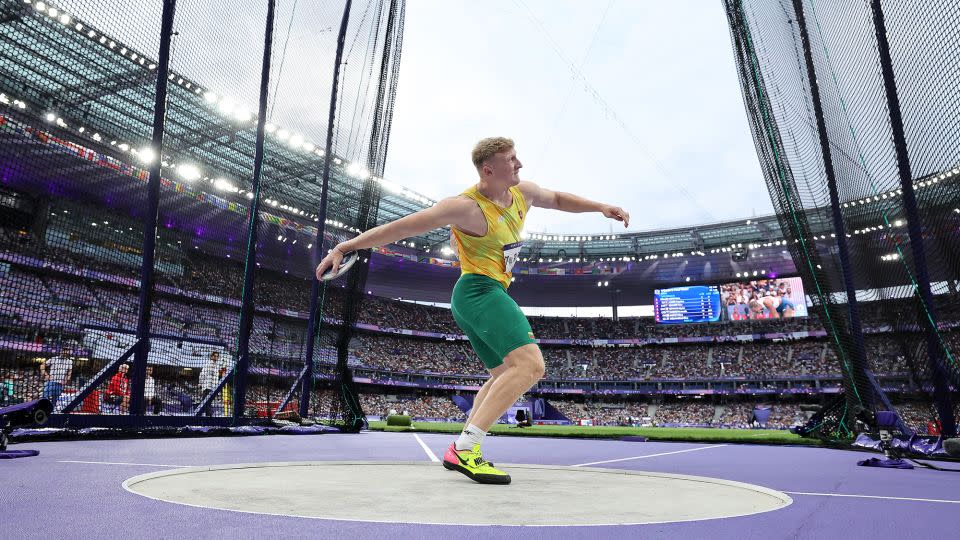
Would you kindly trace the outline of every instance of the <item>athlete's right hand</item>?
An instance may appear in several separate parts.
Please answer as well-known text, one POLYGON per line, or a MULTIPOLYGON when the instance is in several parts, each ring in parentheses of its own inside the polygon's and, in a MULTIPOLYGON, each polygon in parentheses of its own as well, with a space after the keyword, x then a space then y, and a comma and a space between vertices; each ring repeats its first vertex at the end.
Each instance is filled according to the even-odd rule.
POLYGON ((341 251, 339 245, 330 250, 330 251, 326 257, 320 262, 316 269, 315 274, 318 280, 331 269, 339 269, 344 255, 343 251, 341 251))
POLYGON ((629 227, 630 214, 621 207, 610 205, 605 205, 602 209, 603 215, 608 218, 623 222, 625 228, 629 227))

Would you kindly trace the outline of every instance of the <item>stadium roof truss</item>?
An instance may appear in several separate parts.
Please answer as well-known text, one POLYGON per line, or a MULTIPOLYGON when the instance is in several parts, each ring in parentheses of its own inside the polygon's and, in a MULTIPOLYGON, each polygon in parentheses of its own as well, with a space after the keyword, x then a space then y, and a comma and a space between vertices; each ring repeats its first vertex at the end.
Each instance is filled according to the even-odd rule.
MULTIPOLYGON (((142 163, 140 152, 148 145, 152 131, 156 60, 53 8, 38 10, 39 1, 1 0, 0 9, 0 112, 44 128, 66 139, 130 163, 142 163)), ((255 143, 256 114, 241 118, 224 116, 207 102, 208 87, 171 71, 163 162, 163 176, 173 178, 181 164, 201 164, 206 173, 202 180, 214 184, 216 178, 226 178, 235 183, 229 193, 220 194, 240 205, 248 202, 255 143)), ((662 256, 697 255, 751 245, 770 245, 783 239, 776 215, 686 227, 619 234, 569 235, 530 233, 522 258, 532 261, 539 258, 633 260, 662 256)), ((317 221, 311 210, 319 205, 324 151, 306 143, 297 147, 274 137, 267 137, 262 181, 274 199, 267 203, 293 221, 317 221)), ((349 162, 334 156, 331 171, 329 219, 352 223, 364 181, 380 181, 384 188, 379 207, 379 223, 390 221, 434 204, 432 200, 380 178, 364 178, 351 172, 349 162)), ((415 248, 437 254, 448 240, 449 230, 439 229, 411 240, 415 248)), ((859 223, 854 207, 862 208, 864 220, 876 215, 868 199, 843 203, 851 208, 848 221, 851 231, 876 230, 875 224, 859 223)), ((814 210, 807 213, 815 237, 829 237, 833 225, 814 210)), ((918 187, 942 180, 955 180, 956 169, 918 180, 918 187)))

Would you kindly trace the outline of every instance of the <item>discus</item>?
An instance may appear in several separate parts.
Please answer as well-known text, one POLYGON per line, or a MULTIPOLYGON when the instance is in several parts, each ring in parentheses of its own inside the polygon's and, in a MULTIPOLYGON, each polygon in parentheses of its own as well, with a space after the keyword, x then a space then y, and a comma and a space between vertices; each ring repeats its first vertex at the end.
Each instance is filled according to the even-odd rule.
POLYGON ((348 272, 352 266, 356 263, 359 258, 359 253, 355 251, 352 251, 345 254, 338 268, 332 268, 322 275, 320 279, 322 281, 330 281, 338 278, 348 272))

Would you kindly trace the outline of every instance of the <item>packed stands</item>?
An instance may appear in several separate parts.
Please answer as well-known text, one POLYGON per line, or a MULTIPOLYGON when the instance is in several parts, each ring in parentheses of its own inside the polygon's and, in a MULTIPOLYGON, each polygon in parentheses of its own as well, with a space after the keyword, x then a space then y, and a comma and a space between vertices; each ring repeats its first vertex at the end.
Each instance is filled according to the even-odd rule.
MULTIPOLYGON (((659 381, 733 381, 738 392, 784 389, 770 380, 800 377, 790 389, 828 391, 839 386, 839 368, 833 349, 820 337, 783 338, 782 332, 817 332, 817 319, 756 320, 688 325, 659 325, 649 318, 621 318, 529 317, 536 337, 556 341, 542 346, 549 381, 558 381, 551 388, 573 388, 604 394, 604 386, 582 386, 578 381, 656 383, 647 390, 659 390, 659 381), (627 345, 601 345, 609 339, 635 340, 627 345), (679 338, 705 338, 699 343, 674 342, 679 338)), ((31 343, 41 352, 33 357, 20 355, 0 372, 0 400, 14 403, 38 397, 44 386, 35 362, 56 352, 62 341, 81 342, 85 328, 103 328, 132 333, 136 328, 137 273, 132 267, 100 260, 84 254, 40 245, 31 237, 0 230, 0 250, 11 263, 0 275, 0 339, 9 352, 31 343), (17 262, 20 256, 44 261, 41 266, 17 262), (29 297, 14 294, 18 288, 37 292, 29 297), (81 277, 82 270, 97 270, 97 277, 81 277)), ((349 362, 356 367, 388 373, 387 379, 426 380, 420 376, 457 377, 457 384, 475 388, 485 380, 486 372, 446 309, 367 295, 358 320, 369 326, 353 337, 349 362)), ((230 350, 240 318, 235 303, 240 293, 241 267, 193 252, 188 257, 170 258, 158 278, 166 287, 156 296, 152 314, 155 332, 171 339, 213 341, 230 350)), ((289 376, 302 366, 309 281, 266 271, 258 276, 255 314, 250 346, 254 366, 289 376)), ((727 408, 702 403, 588 402, 563 401, 555 401, 566 416, 607 424, 635 423, 645 418, 658 425, 749 425, 751 406, 727 408)), ((200 400, 199 369, 157 365, 158 414, 191 414, 200 400)), ((901 377, 890 384, 902 391, 910 391, 910 370, 896 340, 887 333, 870 333, 865 342, 877 375, 901 377)), ((391 408, 410 411, 416 417, 461 418, 459 410, 445 397, 401 395, 390 399, 391 408)), ((250 388, 251 401, 266 409, 279 403, 288 388, 266 380, 250 388)), ((67 396, 95 373, 103 361, 88 360, 80 350, 75 358, 84 358, 64 392, 67 396)), ((803 416, 798 410, 776 405, 767 425, 787 427, 803 416)), ((877 329, 891 331, 881 325, 881 305, 865 303, 864 318, 877 329)), ((388 394, 364 394, 371 411, 384 409, 388 394)), ((343 300, 336 286, 324 298, 333 313, 343 300)), ((911 425, 923 425, 927 413, 906 408, 911 425)), ((213 405, 221 411, 230 404, 218 398, 213 405)))

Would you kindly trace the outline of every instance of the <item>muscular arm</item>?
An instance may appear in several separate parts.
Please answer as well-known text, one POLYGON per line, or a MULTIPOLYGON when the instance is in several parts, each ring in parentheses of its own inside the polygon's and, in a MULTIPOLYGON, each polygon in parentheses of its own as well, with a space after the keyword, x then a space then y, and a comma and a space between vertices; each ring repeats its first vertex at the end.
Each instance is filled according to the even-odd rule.
POLYGON ((518 186, 530 205, 545 208, 574 213, 593 212, 602 212, 606 217, 623 222, 626 228, 629 224, 629 213, 619 207, 597 202, 569 193, 549 190, 534 183, 523 181, 518 186))
POLYGON ((335 249, 343 252, 361 250, 390 244, 406 238, 418 235, 447 225, 456 224, 469 202, 457 197, 452 197, 439 201, 436 205, 399 219, 373 228, 352 239, 339 244, 335 249))
POLYGON ((599 212, 603 210, 604 204, 586 199, 570 193, 549 190, 531 182, 521 182, 519 187, 531 205, 543 208, 554 209, 572 213, 593 212, 599 212))
POLYGON ((575 213, 586 212, 603 212, 607 205, 586 199, 570 193, 562 192, 552 192, 554 195, 557 209, 562 211, 575 213))

